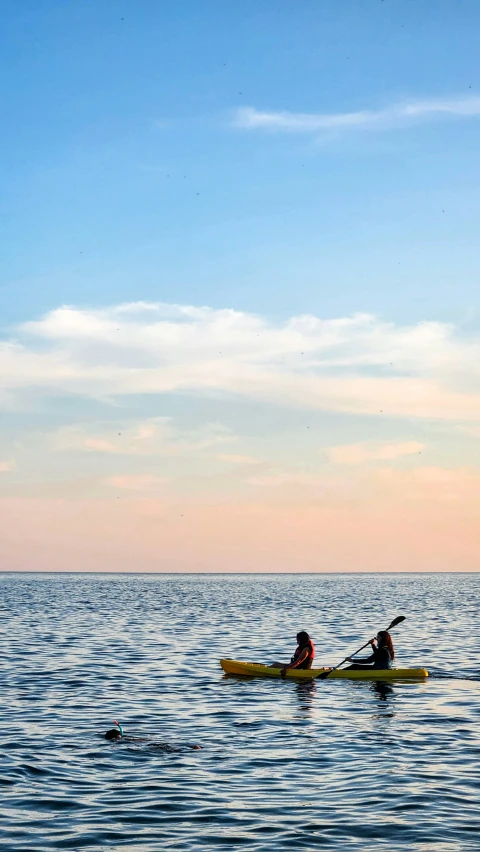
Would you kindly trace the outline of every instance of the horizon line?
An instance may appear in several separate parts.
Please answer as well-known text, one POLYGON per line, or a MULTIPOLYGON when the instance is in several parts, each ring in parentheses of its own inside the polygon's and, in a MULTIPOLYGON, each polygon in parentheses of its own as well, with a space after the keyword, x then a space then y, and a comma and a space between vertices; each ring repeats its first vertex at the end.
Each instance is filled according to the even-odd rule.
POLYGON ((378 571, 373 570, 343 571, 221 571, 137 571, 97 570, 85 571, 52 569, 48 570, 22 569, 16 570, 0 569, 0 575, 47 574, 92 575, 100 574, 138 576, 150 575, 157 576, 267 576, 289 575, 294 576, 306 576, 329 575, 333 576, 374 574, 379 575, 410 574, 480 574, 480 569, 448 570, 437 569, 433 570, 405 570, 401 571, 393 570, 378 571))

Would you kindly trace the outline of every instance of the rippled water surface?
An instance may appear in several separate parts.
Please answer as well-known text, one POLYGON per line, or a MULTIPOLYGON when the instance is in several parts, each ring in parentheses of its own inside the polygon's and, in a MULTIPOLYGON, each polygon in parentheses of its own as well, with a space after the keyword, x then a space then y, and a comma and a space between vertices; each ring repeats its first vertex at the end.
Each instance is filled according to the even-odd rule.
POLYGON ((160 575, 20 575, 0 574, 1 604, 0 848, 9 850, 104 849, 136 850, 245 849, 432 850, 443 852, 480 849, 480 708, 479 575, 160 575), (435 676, 422 683, 380 683, 330 680, 298 684, 291 681, 226 678, 218 665, 221 656, 262 661, 290 658, 298 629, 307 629, 317 642, 317 663, 334 664, 400 613, 408 618, 394 633, 398 665, 425 665, 435 676), (149 742, 109 743, 100 736, 117 718, 129 734, 152 738, 149 742), (196 752, 183 746, 197 743, 204 748, 196 752), (165 751, 162 742, 179 749, 165 751))

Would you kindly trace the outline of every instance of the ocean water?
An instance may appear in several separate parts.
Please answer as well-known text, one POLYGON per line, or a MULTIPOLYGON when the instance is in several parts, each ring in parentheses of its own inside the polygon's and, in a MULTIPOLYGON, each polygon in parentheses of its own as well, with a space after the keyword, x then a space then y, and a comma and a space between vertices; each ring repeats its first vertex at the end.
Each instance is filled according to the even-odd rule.
POLYGON ((210 850, 241 848, 252 850, 314 849, 452 852, 480 849, 480 645, 478 625, 480 574, 335 575, 144 575, 2 574, 1 601, 0 849, 11 850, 210 850), (422 683, 384 683, 329 680, 298 684, 291 681, 227 678, 218 663, 221 656, 262 661, 290 658, 298 629, 307 629, 316 641, 318 663, 336 664, 399 614, 407 619, 394 633, 398 665, 425 665, 435 676, 422 683), (101 737, 116 718, 128 734, 150 738, 147 742, 109 743, 101 737), (187 744, 201 744, 201 752, 186 748, 187 744))

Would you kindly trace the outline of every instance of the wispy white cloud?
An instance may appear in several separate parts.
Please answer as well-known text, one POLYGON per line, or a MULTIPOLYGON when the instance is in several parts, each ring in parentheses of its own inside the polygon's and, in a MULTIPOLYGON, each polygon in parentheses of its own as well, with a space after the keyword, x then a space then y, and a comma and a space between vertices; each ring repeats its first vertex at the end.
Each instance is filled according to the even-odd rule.
POLYGON ((328 448, 324 451, 327 458, 331 461, 338 464, 357 465, 372 461, 390 461, 407 456, 420 454, 425 449, 425 445, 416 441, 407 441, 399 443, 372 443, 368 442, 337 446, 328 448))
MULTIPOLYGON (((102 309, 58 308, 36 322, 29 322, 17 329, 16 336, 0 344, 0 370, 3 386, 10 396, 30 391, 105 399, 131 395, 173 393, 215 397, 238 396, 293 408, 336 411, 354 414, 403 416, 464 422, 480 421, 480 338, 467 337, 451 326, 433 321, 403 327, 366 314, 324 320, 312 315, 295 316, 281 323, 243 312, 202 307, 139 303, 102 309)), ((168 452, 176 451, 179 445, 165 434, 169 426, 157 420, 141 426, 148 431, 129 434, 122 443, 113 435, 95 433, 73 438, 90 451, 144 453, 149 443, 166 443, 168 452)), ((213 442, 211 436, 182 436, 184 442, 213 442)), ((233 438, 225 433, 212 436, 219 441, 233 438)))
POLYGON ((248 477, 248 484, 264 488, 278 488, 285 485, 292 486, 305 486, 309 487, 314 486, 326 488, 326 478, 316 473, 309 473, 301 471, 289 470, 291 471, 279 471, 260 476, 248 477))
POLYGON ((311 133, 334 130, 367 128, 374 129, 389 129, 418 122, 438 120, 446 117, 467 118, 480 116, 480 96, 472 96, 449 99, 439 98, 401 102, 374 110, 370 109, 349 112, 331 113, 302 113, 287 111, 264 111, 251 107, 241 107, 233 113, 232 125, 237 128, 247 130, 268 130, 280 132, 311 133))
POLYGON ((451 468, 436 466, 429 466, 405 470, 400 470, 393 468, 378 469, 375 473, 377 481, 384 495, 390 499, 395 496, 403 502, 410 500, 425 504, 438 503, 460 504, 464 517, 473 516, 477 519, 480 506, 480 469, 472 467, 455 467, 451 468))
POLYGON ((280 466, 246 478, 246 484, 261 492, 268 492, 268 499, 294 501, 308 501, 312 499, 329 502, 333 504, 339 502, 365 500, 367 492, 371 485, 374 473, 371 469, 357 468, 354 472, 350 470, 348 476, 341 476, 325 469, 316 469, 287 466, 282 468, 280 466))
POLYGON ((15 469, 16 465, 15 461, 13 459, 9 459, 11 460, 0 461, 0 473, 13 471, 15 469))
POLYGON ((215 456, 217 460, 224 462, 228 464, 239 465, 254 465, 263 464, 262 460, 247 455, 237 454, 219 454, 215 456))
POLYGON ((113 488, 131 491, 138 491, 145 492, 156 491, 161 487, 168 483, 168 478, 148 474, 146 475, 119 475, 110 477, 105 480, 106 485, 113 488))
POLYGON ((476 438, 480 438, 480 426, 471 426, 459 425, 458 430, 465 435, 469 437, 476 438))
POLYGON ((269 498, 294 502, 295 498, 308 501, 303 504, 305 509, 312 496, 330 506, 350 505, 364 507, 373 500, 376 507, 376 513, 387 511, 396 505, 401 505, 404 511, 408 504, 425 507, 432 507, 447 504, 461 513, 464 518, 477 518, 480 505, 480 469, 473 467, 456 467, 424 466, 401 469, 393 466, 385 467, 364 467, 358 466, 343 477, 328 475, 323 471, 291 470, 278 470, 266 475, 250 477, 247 483, 269 493, 269 498))
POLYGON ((115 427, 110 423, 78 424, 60 429, 50 437, 50 445, 52 449, 62 452, 79 451, 116 455, 135 456, 163 456, 170 457, 194 454, 236 441, 237 439, 230 429, 219 423, 208 423, 196 429, 187 430, 181 429, 169 417, 156 417, 125 425, 119 424, 115 427))

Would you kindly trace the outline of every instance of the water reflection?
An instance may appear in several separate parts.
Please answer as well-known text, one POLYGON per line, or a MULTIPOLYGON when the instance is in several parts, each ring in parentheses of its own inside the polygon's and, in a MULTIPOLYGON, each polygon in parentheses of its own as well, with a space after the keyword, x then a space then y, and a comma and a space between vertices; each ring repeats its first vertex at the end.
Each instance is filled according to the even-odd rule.
POLYGON ((392 698, 394 694, 394 690, 393 686, 385 681, 375 681, 370 684, 371 690, 377 695, 381 701, 388 701, 388 699, 392 698))
POLYGON ((394 688, 391 684, 384 681, 374 681, 369 684, 369 689, 374 695, 378 702, 377 707, 377 712, 374 713, 374 718, 383 720, 393 718, 395 714, 394 709, 393 700, 395 696, 395 692, 394 688))
POLYGON ((295 682, 295 688, 300 710, 307 715, 311 715, 313 708, 313 700, 317 693, 317 684, 315 680, 309 680, 311 681, 295 682))

